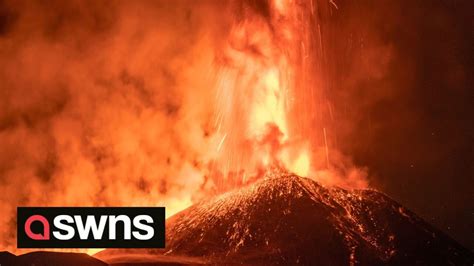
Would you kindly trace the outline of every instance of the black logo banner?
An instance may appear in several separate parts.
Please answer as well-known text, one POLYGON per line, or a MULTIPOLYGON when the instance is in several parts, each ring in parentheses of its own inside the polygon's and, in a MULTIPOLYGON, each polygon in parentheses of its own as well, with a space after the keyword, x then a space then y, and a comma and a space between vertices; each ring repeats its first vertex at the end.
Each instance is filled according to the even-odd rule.
POLYGON ((165 207, 18 207, 17 212, 17 248, 165 248, 165 207))

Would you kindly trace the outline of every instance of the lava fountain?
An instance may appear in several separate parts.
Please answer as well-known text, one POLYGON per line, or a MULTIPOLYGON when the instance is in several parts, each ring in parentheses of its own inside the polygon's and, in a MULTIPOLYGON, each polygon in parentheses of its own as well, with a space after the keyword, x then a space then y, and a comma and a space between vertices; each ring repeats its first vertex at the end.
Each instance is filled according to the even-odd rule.
MULTIPOLYGON (((216 106, 215 125, 217 133, 217 155, 211 171, 212 180, 221 187, 237 185, 259 178, 267 170, 273 168, 281 168, 305 177, 309 176, 326 183, 352 187, 364 187, 366 184, 363 173, 353 167, 350 171, 354 174, 349 183, 347 177, 337 173, 336 165, 341 162, 340 158, 335 158, 336 164, 331 163, 327 132, 323 124, 326 107, 332 107, 324 97, 325 92, 323 67, 324 59, 321 30, 317 14, 320 7, 314 1, 300 1, 279 0, 275 1, 259 1, 260 5, 236 5, 235 20, 228 35, 226 44, 222 50, 217 53, 216 63, 216 106)), ((352 166, 344 165, 341 168, 347 168, 352 166)))

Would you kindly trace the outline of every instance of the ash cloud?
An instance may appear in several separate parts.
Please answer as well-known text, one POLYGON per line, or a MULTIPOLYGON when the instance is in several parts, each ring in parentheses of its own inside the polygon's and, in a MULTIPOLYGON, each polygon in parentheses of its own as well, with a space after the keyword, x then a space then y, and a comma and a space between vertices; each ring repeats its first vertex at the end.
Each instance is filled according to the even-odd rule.
POLYGON ((166 205, 171 213, 189 204, 202 181, 199 161, 206 159, 203 153, 210 140, 205 133, 209 117, 212 95, 206 80, 213 58, 211 47, 215 44, 212 39, 220 30, 210 13, 216 13, 217 4, 184 2, 169 5, 164 2, 56 1, 31 1, 25 2, 7 1, 0 4, 0 152, 0 209, 3 214, 0 220, 0 244, 3 249, 15 250, 15 206, 49 206, 166 205))

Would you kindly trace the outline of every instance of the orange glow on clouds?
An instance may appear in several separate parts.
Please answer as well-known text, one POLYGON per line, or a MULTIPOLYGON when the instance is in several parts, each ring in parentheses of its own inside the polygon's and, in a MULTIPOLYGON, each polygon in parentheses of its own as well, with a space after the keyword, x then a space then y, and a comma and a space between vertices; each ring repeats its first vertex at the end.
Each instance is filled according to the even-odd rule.
POLYGON ((320 48, 308 37, 307 26, 312 10, 305 4, 280 0, 268 3, 267 11, 243 2, 219 4, 214 1, 194 3, 176 3, 170 6, 130 2, 85 4, 81 1, 60 4, 47 13, 42 5, 11 4, 23 13, 16 26, 18 30, 0 41, 2 51, 0 76, 6 89, 2 90, 0 120, 8 124, 8 130, 0 131, 0 172, 4 177, 0 190, 0 207, 3 214, 0 220, 1 249, 15 250, 14 225, 14 209, 18 206, 166 206, 168 217, 205 197, 241 186, 261 177, 269 169, 276 167, 313 178, 326 184, 353 187, 366 187, 365 171, 354 167, 347 158, 317 139, 323 127, 313 117, 319 110, 313 97, 321 95, 320 79, 323 75, 310 67, 307 60, 309 47, 320 48), (57 22, 62 10, 79 12, 85 20, 57 22))

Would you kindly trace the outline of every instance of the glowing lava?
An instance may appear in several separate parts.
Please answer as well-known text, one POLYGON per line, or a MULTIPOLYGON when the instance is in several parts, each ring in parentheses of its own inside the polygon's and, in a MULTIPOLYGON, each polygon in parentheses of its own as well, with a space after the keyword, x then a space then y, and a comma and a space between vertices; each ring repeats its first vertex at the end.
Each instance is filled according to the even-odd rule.
POLYGON ((332 108, 324 93, 325 76, 322 69, 325 57, 319 18, 315 13, 320 6, 313 5, 313 1, 305 2, 286 0, 262 1, 260 6, 237 8, 235 20, 228 35, 226 44, 222 50, 217 52, 216 63, 216 104, 217 152, 211 176, 219 191, 228 189, 229 183, 239 185, 260 178, 265 171, 274 168, 281 168, 305 177, 310 177, 326 184, 360 188, 366 186, 365 171, 352 166, 352 163, 335 149, 329 147, 332 142, 331 136, 326 127, 328 123, 325 114, 329 113, 332 119, 332 108), (347 178, 348 173, 353 173, 352 178, 347 178))
POLYGON ((242 18, 235 23, 228 37, 228 44, 218 61, 217 104, 216 123, 221 140, 218 145, 219 153, 217 161, 221 170, 226 174, 233 172, 239 172, 241 179, 261 175, 263 170, 272 167, 281 167, 306 177, 309 173, 311 160, 307 145, 297 143, 292 125, 289 121, 289 114, 293 104, 292 96, 295 92, 295 73, 298 67, 291 55, 291 44, 299 33, 291 31, 294 22, 287 14, 290 5, 289 1, 276 1, 269 4, 270 14, 267 18, 257 14, 258 10, 245 10, 242 18))

